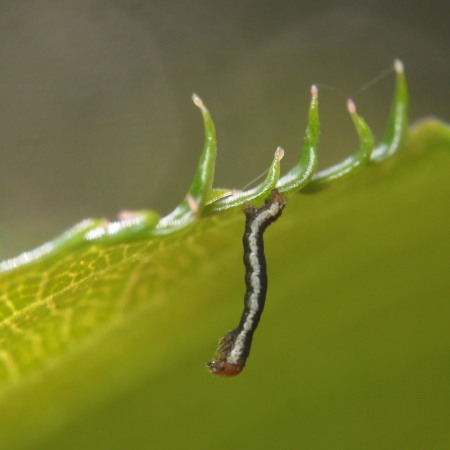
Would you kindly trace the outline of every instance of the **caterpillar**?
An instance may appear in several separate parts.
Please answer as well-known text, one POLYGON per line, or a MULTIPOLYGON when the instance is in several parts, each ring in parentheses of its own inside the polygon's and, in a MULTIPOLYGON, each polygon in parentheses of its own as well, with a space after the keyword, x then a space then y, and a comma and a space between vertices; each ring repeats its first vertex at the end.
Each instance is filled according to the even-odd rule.
POLYGON ((244 369, 246 361, 249 355, 254 332, 258 326, 264 307, 267 289, 267 275, 263 236, 265 229, 282 214, 286 201, 280 194, 277 189, 273 189, 271 196, 261 208, 256 208, 248 204, 244 211, 246 218, 245 230, 243 238, 245 274, 246 291, 244 299, 244 309, 238 327, 226 334, 219 342, 214 359, 206 365, 212 374, 226 377, 238 375, 244 369))

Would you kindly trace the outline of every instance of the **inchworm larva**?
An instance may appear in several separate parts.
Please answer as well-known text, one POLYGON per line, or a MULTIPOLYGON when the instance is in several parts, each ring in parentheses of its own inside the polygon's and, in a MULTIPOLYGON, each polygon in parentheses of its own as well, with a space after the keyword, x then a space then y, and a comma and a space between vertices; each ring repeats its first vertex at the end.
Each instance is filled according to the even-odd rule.
POLYGON ((267 288, 267 276, 264 249, 263 234, 266 228, 280 216, 285 205, 286 201, 275 188, 265 205, 258 209, 250 205, 246 206, 245 211, 246 219, 245 232, 243 238, 246 291, 244 301, 244 310, 238 327, 225 335, 220 341, 214 360, 207 364, 211 373, 220 376, 233 376, 239 374, 245 366, 245 362, 249 355, 253 334, 259 322, 264 307, 267 288))

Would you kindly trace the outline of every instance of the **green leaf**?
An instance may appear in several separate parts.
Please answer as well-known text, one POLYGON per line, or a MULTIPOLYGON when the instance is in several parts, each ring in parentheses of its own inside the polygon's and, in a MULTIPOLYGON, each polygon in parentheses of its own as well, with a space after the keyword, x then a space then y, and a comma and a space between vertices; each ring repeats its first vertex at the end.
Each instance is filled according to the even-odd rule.
POLYGON ((348 448, 445 448, 448 444, 446 417, 449 330, 445 319, 448 291, 446 264, 448 252, 448 171, 450 128, 434 120, 412 127, 400 152, 382 163, 359 166, 358 172, 320 191, 290 196, 283 217, 267 231, 266 248, 269 272, 269 289, 266 307, 245 372, 235 379, 225 380, 210 376, 204 366, 213 354, 218 338, 238 323, 244 292, 241 240, 244 217, 233 202, 230 212, 203 217, 213 197, 212 176, 215 156, 212 121, 202 107, 205 124, 205 145, 196 178, 178 210, 161 221, 153 211, 125 215, 123 220, 110 224, 95 220, 85 221, 54 242, 2 264, 0 300, 0 448, 159 448, 348 448))

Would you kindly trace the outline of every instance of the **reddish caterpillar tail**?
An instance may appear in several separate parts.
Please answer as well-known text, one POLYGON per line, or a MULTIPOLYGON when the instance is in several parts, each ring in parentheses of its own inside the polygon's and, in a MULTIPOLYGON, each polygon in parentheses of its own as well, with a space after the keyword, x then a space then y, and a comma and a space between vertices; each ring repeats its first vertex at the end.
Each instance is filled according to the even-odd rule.
POLYGON ((238 374, 242 371, 245 366, 245 360, 238 364, 231 364, 227 362, 227 358, 231 351, 235 343, 236 338, 237 334, 235 329, 232 331, 228 332, 225 336, 220 339, 214 360, 206 364, 212 374, 225 377, 234 376, 238 374))

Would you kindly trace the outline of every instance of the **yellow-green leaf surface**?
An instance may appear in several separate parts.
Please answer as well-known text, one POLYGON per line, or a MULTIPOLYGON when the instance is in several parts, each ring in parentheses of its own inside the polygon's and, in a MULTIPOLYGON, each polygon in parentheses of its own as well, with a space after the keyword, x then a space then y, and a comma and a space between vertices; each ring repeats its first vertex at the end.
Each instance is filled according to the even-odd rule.
POLYGON ((213 354, 219 336, 237 325, 242 307, 244 286, 241 243, 244 215, 239 210, 224 216, 206 217, 185 232, 161 239, 81 247, 2 274, 1 288, 18 300, 11 304, 2 301, 0 433, 0 448, 84 449, 163 448, 443 449, 448 447, 449 358, 448 295, 448 215, 450 130, 440 122, 426 121, 411 129, 399 154, 385 161, 365 168, 319 192, 291 195, 282 217, 265 235, 270 284, 266 307, 245 372, 233 379, 221 379, 208 374, 205 364, 213 354), (15 311, 21 311, 19 320, 11 320, 15 311))

